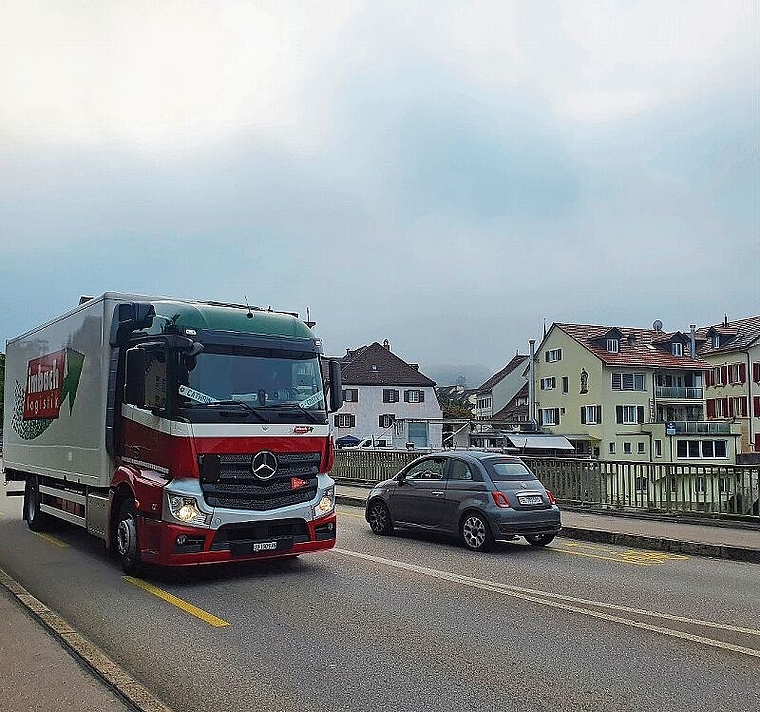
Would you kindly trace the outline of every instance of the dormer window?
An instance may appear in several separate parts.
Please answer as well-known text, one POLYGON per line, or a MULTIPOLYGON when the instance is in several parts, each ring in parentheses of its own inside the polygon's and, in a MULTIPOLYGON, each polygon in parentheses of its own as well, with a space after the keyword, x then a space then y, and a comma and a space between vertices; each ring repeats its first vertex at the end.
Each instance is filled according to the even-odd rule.
POLYGON ((679 342, 674 342, 672 345, 672 355, 679 357, 683 356, 683 344, 679 342))
POLYGON ((607 338, 607 351, 611 353, 619 353, 619 339, 607 338))

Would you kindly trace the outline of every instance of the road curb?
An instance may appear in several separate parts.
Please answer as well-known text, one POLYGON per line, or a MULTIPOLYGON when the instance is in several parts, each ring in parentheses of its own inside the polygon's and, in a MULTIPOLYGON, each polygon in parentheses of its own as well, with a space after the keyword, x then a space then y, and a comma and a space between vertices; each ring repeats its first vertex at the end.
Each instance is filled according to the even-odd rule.
MULTIPOLYGON (((571 539, 610 544, 676 553, 725 559, 753 563, 760 563, 760 550, 756 549, 708 543, 684 541, 667 538, 617 532, 603 530, 563 526, 558 536, 571 539)), ((366 501, 363 497, 337 494, 336 502, 344 505, 364 508, 366 501)))
POLYGON ((33 596, 4 570, 0 569, 0 585, 10 592, 17 601, 75 657, 98 677, 124 701, 138 712, 173 712, 173 710, 159 700, 96 646, 78 633, 62 618, 33 596))

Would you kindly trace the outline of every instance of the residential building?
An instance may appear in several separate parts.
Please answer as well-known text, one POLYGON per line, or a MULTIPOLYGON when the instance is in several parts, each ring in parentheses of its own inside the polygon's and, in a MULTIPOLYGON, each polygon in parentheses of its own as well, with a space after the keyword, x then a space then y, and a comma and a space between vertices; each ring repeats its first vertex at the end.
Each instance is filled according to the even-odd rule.
POLYGON ((740 429, 735 423, 708 420, 703 374, 711 365, 698 354, 696 331, 664 333, 658 321, 651 329, 560 323, 553 324, 538 347, 534 361, 534 378, 538 424, 543 432, 563 435, 575 446, 576 454, 594 457, 601 460, 691 464, 733 464, 741 447, 740 429))
POLYGON ((740 424, 742 434, 741 451, 747 453, 760 453, 760 315, 732 321, 726 317, 722 323, 702 328, 697 331, 699 356, 709 364, 705 376, 706 414, 708 420, 717 422, 731 420, 740 424))
POLYGON ((511 402, 526 383, 525 368, 529 359, 528 355, 522 355, 517 352, 513 358, 502 369, 492 376, 477 389, 475 414, 476 420, 491 420, 494 414, 503 409, 507 404, 511 402))
POLYGON ((408 363, 392 352, 386 339, 382 345, 377 342, 352 350, 347 350, 346 355, 339 359, 341 365, 344 401, 342 408, 332 416, 336 444, 347 437, 357 441, 372 437, 380 446, 403 448, 442 448, 442 412, 435 393, 435 382, 420 372, 417 364, 408 363))

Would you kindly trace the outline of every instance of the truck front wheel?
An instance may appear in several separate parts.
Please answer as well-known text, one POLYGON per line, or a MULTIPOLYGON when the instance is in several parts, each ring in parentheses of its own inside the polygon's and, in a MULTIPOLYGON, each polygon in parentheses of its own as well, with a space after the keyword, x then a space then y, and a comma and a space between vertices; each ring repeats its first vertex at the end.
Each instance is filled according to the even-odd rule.
POLYGON ((138 542, 136 521, 133 501, 129 499, 121 503, 115 532, 116 549, 124 571, 129 575, 139 575, 141 568, 141 562, 138 542))
POLYGON ((49 527, 51 522, 51 517, 40 510, 41 496, 39 490, 39 483, 37 477, 30 477, 26 482, 24 497, 24 503, 23 516, 30 530, 36 532, 46 531, 49 527))

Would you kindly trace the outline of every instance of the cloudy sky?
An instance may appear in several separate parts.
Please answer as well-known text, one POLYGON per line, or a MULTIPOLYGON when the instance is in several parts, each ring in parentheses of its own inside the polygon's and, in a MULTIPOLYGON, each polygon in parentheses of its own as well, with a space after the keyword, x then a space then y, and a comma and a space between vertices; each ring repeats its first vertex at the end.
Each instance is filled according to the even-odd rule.
POLYGON ((760 313, 760 7, 757 2, 509 1, 256 2, 0 0, 0 337, 3 341, 69 308, 83 294, 124 291, 250 303, 304 313, 307 305, 330 354, 388 337, 395 352, 442 380, 444 364, 455 364, 473 380, 498 368, 555 320, 647 327, 658 317, 669 331, 760 313))

